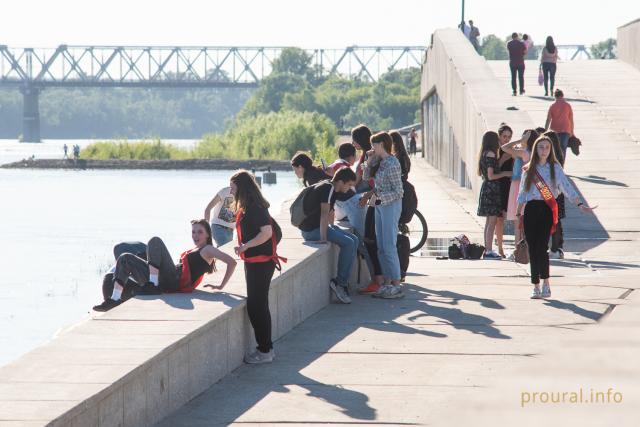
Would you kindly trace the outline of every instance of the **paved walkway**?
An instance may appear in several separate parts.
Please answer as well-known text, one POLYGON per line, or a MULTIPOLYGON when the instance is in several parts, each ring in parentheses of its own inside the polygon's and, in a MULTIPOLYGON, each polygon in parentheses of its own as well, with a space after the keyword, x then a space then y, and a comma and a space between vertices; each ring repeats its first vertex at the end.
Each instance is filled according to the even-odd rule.
MULTIPOLYGON (((590 237, 602 235, 600 223, 594 221, 581 231, 578 226, 568 233, 572 239, 587 235, 589 240, 572 240, 566 261, 553 261, 553 300, 531 302, 527 268, 508 261, 460 261, 412 258, 406 299, 392 301, 377 300, 369 297, 355 297, 352 305, 332 305, 312 317, 276 343, 277 361, 269 366, 243 366, 165 420, 160 426, 206 426, 218 424, 325 424, 402 425, 425 424, 462 425, 456 420, 463 406, 496 402, 488 399, 494 379, 503 375, 509 368, 526 367, 544 353, 568 339, 577 339, 596 325, 603 314, 624 303, 632 288, 629 272, 637 275, 631 256, 625 256, 620 242, 607 246, 590 237)), ((422 161, 416 161, 411 175, 419 190, 420 208, 428 218, 431 238, 446 238, 464 232, 477 242, 481 238, 482 226, 475 215, 476 203, 470 191, 458 187, 422 161)), ((512 405, 519 409, 517 395, 512 405)), ((493 425, 503 425, 494 418, 493 425)))

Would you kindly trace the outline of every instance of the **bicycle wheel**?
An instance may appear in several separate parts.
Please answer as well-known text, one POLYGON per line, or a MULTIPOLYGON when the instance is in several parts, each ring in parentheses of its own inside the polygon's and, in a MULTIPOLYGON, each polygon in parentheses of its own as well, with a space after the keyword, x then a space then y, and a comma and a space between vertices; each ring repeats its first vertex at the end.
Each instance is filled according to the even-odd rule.
POLYGON ((408 229, 408 233, 411 245, 411 248, 410 252, 413 253, 419 251, 423 247, 427 240, 428 234, 428 226, 426 220, 422 214, 417 209, 410 223, 406 224, 408 229))

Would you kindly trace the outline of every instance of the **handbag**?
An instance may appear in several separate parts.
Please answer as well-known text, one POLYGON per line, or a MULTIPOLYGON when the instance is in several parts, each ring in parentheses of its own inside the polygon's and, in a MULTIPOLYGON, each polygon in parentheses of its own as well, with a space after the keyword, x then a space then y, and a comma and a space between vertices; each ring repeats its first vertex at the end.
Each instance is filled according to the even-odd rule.
POLYGON ((527 264, 530 262, 529 255, 528 245, 525 239, 523 237, 516 245, 514 252, 514 261, 519 264, 527 264))
POLYGON ((541 65, 539 69, 538 79, 538 83, 541 87, 544 83, 544 77, 542 68, 541 65))

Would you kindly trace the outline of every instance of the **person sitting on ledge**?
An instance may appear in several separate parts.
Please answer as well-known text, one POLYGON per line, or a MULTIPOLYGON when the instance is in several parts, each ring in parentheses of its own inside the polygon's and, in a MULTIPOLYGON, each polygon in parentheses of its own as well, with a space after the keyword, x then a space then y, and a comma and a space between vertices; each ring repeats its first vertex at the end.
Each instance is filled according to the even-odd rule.
POLYGON ((151 238, 147 244, 147 260, 130 253, 124 253, 119 256, 116 263, 114 275, 114 285, 112 295, 102 303, 93 307, 95 311, 107 311, 119 305, 124 301, 123 292, 126 288, 131 288, 131 295, 156 295, 162 293, 190 293, 201 283, 204 274, 215 272, 215 258, 226 264, 225 274, 219 286, 205 285, 214 289, 223 289, 232 275, 237 263, 234 258, 213 246, 211 227, 205 219, 191 220, 192 228, 192 237, 195 247, 182 253, 178 265, 174 264, 170 254, 163 241, 158 237, 151 238))

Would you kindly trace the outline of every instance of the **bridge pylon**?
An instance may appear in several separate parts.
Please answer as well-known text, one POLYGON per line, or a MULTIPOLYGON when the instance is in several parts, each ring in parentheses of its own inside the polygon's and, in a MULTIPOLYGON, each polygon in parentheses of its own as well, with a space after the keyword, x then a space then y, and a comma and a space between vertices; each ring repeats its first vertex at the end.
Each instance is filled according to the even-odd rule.
POLYGON ((20 88, 20 90, 23 95, 23 132, 20 142, 41 142, 40 131, 39 100, 39 94, 41 89, 31 85, 27 85, 20 88))

